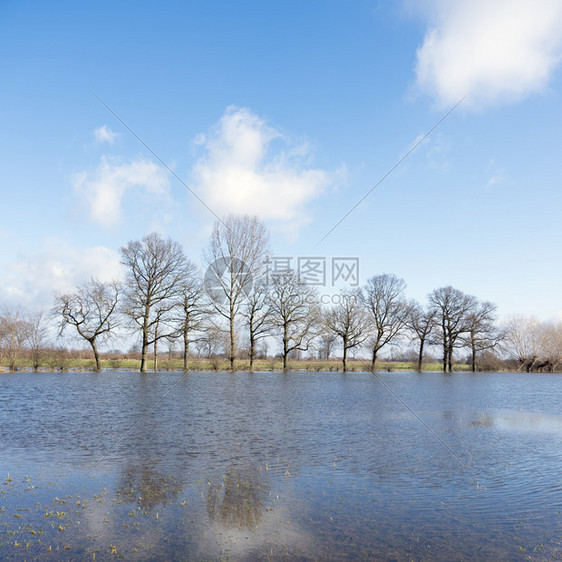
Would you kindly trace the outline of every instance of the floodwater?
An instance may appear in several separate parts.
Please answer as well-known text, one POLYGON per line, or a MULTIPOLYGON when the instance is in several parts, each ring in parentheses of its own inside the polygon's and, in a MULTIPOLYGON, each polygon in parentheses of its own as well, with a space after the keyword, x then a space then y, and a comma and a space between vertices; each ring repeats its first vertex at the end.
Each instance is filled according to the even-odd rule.
POLYGON ((0 374, 0 558, 24 560, 270 560, 371 559, 400 560, 562 560, 562 375, 519 374, 309 373, 147 373, 104 372, 92 373, 0 374))

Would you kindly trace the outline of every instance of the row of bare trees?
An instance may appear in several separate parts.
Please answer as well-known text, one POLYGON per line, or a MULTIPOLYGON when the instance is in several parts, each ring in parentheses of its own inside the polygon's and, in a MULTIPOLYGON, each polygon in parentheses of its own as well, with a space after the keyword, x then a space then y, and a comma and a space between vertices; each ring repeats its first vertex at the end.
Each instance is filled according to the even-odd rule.
MULTIPOLYGON (((158 349, 159 343, 181 341, 183 349, 184 369, 188 369, 189 348, 191 344, 205 341, 209 336, 220 331, 221 318, 228 323, 230 364, 233 370, 236 357, 237 328, 241 315, 241 306, 247 304, 253 281, 262 275, 268 249, 268 235, 264 226, 256 217, 227 217, 215 225, 206 255, 207 272, 204 280, 197 268, 187 257, 180 243, 153 233, 138 241, 131 241, 121 249, 121 260, 126 272, 125 283, 103 283, 94 279, 78 287, 72 292, 56 294, 53 313, 59 320, 59 334, 63 334, 68 327, 72 327, 77 335, 91 345, 98 371, 100 367, 98 344, 106 342, 121 328, 137 334, 140 340, 141 360, 141 371, 147 371, 148 353, 152 346, 154 361, 153 369, 157 371, 158 349)), ((252 320, 253 333, 258 339, 264 328, 259 321, 252 320)))
POLYGON ((391 274, 376 275, 368 280, 364 288, 353 293, 343 293, 339 304, 333 307, 326 315, 326 327, 340 338, 343 351, 343 367, 346 371, 347 351, 365 344, 371 351, 371 369, 375 372, 377 359, 383 349, 402 343, 407 340, 418 344, 418 368, 421 372, 426 347, 438 345, 442 347, 443 371, 452 372, 454 351, 460 347, 470 349, 472 369, 476 370, 477 356, 484 351, 497 347, 505 335, 495 326, 496 308, 492 303, 483 302, 450 286, 437 289, 430 294, 426 306, 405 298, 405 282, 391 274))
POLYGON ((459 346, 471 348, 474 369, 478 354, 497 345, 502 336, 494 326, 495 306, 448 287, 434 291, 424 307, 405 298, 405 282, 393 275, 385 274, 372 277, 362 289, 342 291, 337 304, 326 310, 321 307, 318 292, 290 271, 267 277, 265 268, 269 251, 269 238, 266 228, 257 218, 229 216, 215 224, 205 256, 206 272, 203 278, 178 243, 153 233, 138 241, 132 241, 120 250, 126 273, 124 286, 92 280, 71 293, 56 295, 54 311, 59 317, 61 334, 70 325, 91 346, 99 369, 98 342, 107 340, 119 326, 139 333, 141 356, 141 372, 147 370, 148 349, 153 348, 154 369, 157 369, 158 345, 160 341, 180 341, 183 349, 184 369, 188 369, 189 346, 226 333, 228 359, 232 370, 239 353, 240 332, 247 334, 250 368, 253 368, 258 343, 266 338, 278 338, 285 370, 292 353, 311 351, 315 342, 338 342, 343 354, 342 365, 346 371, 349 352, 362 348, 368 349, 371 355, 371 369, 375 371, 381 352, 408 339, 417 341, 419 345, 418 367, 421 371, 425 346, 440 344, 443 350, 443 370, 452 371, 453 354, 459 346))
MULTIPOLYGON (((92 348, 97 370, 101 368, 99 348, 120 333, 134 334, 139 340, 142 372, 148 369, 149 349, 153 352, 153 370, 158 368, 158 347, 162 341, 170 348, 179 344, 182 350, 184 370, 188 370, 190 348, 194 343, 200 352, 212 354, 218 340, 222 341, 232 370, 240 353, 241 334, 246 339, 250 366, 253 370, 258 347, 273 338, 278 341, 285 371, 292 354, 309 352, 321 345, 324 357, 329 358, 336 348, 341 350, 343 371, 347 370, 349 354, 364 349, 370 354, 371 368, 374 372, 381 354, 396 346, 416 345, 418 368, 421 372, 426 349, 438 347, 441 351, 443 371, 452 372, 455 356, 461 349, 469 350, 473 371, 477 368, 478 358, 491 349, 510 349, 523 369, 552 368, 560 363, 562 331, 559 327, 542 325, 536 329, 518 322, 501 331, 496 325, 496 307, 450 286, 434 290, 424 304, 406 299, 404 280, 390 274, 375 275, 361 288, 343 290, 330 308, 321 306, 318 292, 290 271, 268 276, 266 265, 270 249, 267 228, 256 218, 231 216, 216 222, 204 255, 206 270, 204 277, 188 257, 179 243, 152 233, 121 248, 121 261, 125 270, 125 282, 102 282, 94 278, 69 292, 55 294, 52 315, 57 320, 58 335, 69 332, 92 348)), ((8 366, 15 365, 14 358, 24 346, 38 349, 45 337, 44 319, 11 312, 0 317, 0 346, 8 366)))

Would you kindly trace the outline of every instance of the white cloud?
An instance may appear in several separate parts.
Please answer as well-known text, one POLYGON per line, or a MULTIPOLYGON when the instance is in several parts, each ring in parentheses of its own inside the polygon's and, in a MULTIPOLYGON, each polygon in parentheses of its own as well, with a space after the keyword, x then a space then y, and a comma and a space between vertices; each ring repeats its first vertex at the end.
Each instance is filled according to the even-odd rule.
POLYGON ((95 129, 94 132, 94 137, 98 143, 103 143, 105 142, 111 145, 114 143, 115 139, 119 136, 118 133, 114 132, 108 127, 105 125, 95 129))
POLYGON ((0 298, 2 302, 21 305, 28 307, 49 308, 52 304, 53 291, 65 291, 73 289, 76 285, 94 277, 102 281, 108 281, 123 278, 119 254, 109 248, 98 246, 82 249, 75 248, 59 238, 43 240, 41 251, 22 255, 19 260, 7 265, 0 284, 0 298))
POLYGON ((109 228, 117 225, 121 217, 122 201, 127 192, 135 191, 146 194, 155 195, 165 200, 169 200, 169 180, 166 172, 153 162, 142 159, 123 163, 119 159, 104 157, 94 173, 83 172, 75 176, 73 182, 76 192, 86 205, 90 217, 104 227, 109 228))
POLYGON ((422 45, 417 52, 417 85, 423 90, 436 97, 441 105, 451 105, 467 94, 466 104, 476 108, 495 103, 520 99, 545 88, 562 58, 562 2, 558 0, 427 0, 422 4, 424 17, 430 21, 422 45))
POLYGON ((281 223, 287 228, 297 228, 309 219, 306 209, 308 203, 319 196, 331 185, 341 178, 342 172, 336 173, 310 167, 311 150, 306 143, 294 143, 247 108, 228 107, 220 120, 206 135, 198 135, 196 142, 205 150, 193 169, 195 185, 198 192, 211 209, 219 215, 231 213, 252 214, 281 223))

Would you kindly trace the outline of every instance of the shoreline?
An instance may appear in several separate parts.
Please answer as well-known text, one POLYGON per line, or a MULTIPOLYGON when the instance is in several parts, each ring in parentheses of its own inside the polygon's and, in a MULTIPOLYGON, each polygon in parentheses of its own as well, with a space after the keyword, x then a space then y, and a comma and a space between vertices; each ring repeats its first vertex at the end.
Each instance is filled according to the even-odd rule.
MULTIPOLYGON (((272 373, 284 374, 283 369, 257 368, 252 370, 246 369, 238 369, 231 371, 227 368, 220 369, 204 368, 192 368, 185 371, 181 369, 148 369, 143 373, 137 368, 122 368, 104 367, 99 371, 86 367, 50 368, 45 367, 37 369, 26 367, 10 370, 4 367, 0 367, 0 375, 20 374, 24 373, 37 375, 57 373, 70 373, 74 374, 89 373, 95 374, 110 373, 160 374, 172 373, 187 374, 210 373, 222 374, 226 373, 230 374, 245 373, 251 374, 272 373)), ((473 372, 465 365, 461 365, 462 368, 454 369, 452 373, 445 372, 441 369, 425 369, 421 371, 405 368, 377 368, 376 373, 381 374, 393 373, 398 374, 410 373, 425 374, 450 374, 467 373, 471 374, 488 373, 515 374, 560 374, 562 371, 544 372, 530 372, 505 369, 497 370, 483 369, 473 372)), ((322 374, 331 373, 348 374, 371 373, 370 369, 348 369, 346 373, 340 368, 321 369, 313 368, 291 367, 286 371, 293 373, 315 373, 322 374)))

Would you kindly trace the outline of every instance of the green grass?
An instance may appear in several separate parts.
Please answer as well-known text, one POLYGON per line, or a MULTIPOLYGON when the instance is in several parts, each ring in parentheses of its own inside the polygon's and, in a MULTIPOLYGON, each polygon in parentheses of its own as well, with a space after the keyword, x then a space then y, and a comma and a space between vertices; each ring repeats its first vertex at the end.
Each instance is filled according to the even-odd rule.
MULTIPOLYGON (((61 371, 93 371, 96 363, 91 359, 65 358, 59 361, 51 358, 41 364, 40 370, 61 371)), ((342 365, 341 360, 302 359, 290 361, 289 370, 316 372, 342 371, 342 365)), ((189 371, 227 371, 230 365, 227 359, 190 358, 189 365, 189 371)), ((138 371, 140 367, 140 360, 120 358, 102 359, 102 368, 109 370, 125 370, 138 371)), ((388 372, 407 372, 416 370, 416 362, 378 361, 377 366, 377 371, 388 372)), ((254 371, 282 371, 282 360, 277 358, 254 360, 254 371)), ((183 361, 177 358, 169 359, 164 355, 158 358, 158 371, 183 371, 183 361)), ((348 370, 351 372, 370 371, 370 362, 365 360, 348 361, 348 370)), ((236 361, 236 371, 249 371, 249 360, 240 359, 236 361)), ((443 366, 439 363, 426 363, 423 371, 441 371, 443 366)), ((32 368, 31 360, 21 359, 18 363, 18 370, 27 370, 32 368)), ((454 371, 469 371, 471 366, 464 364, 454 364, 454 371)), ((153 371, 153 361, 150 357, 146 367, 148 371, 153 371)), ((0 364, 0 369, 6 371, 8 367, 0 364)))

